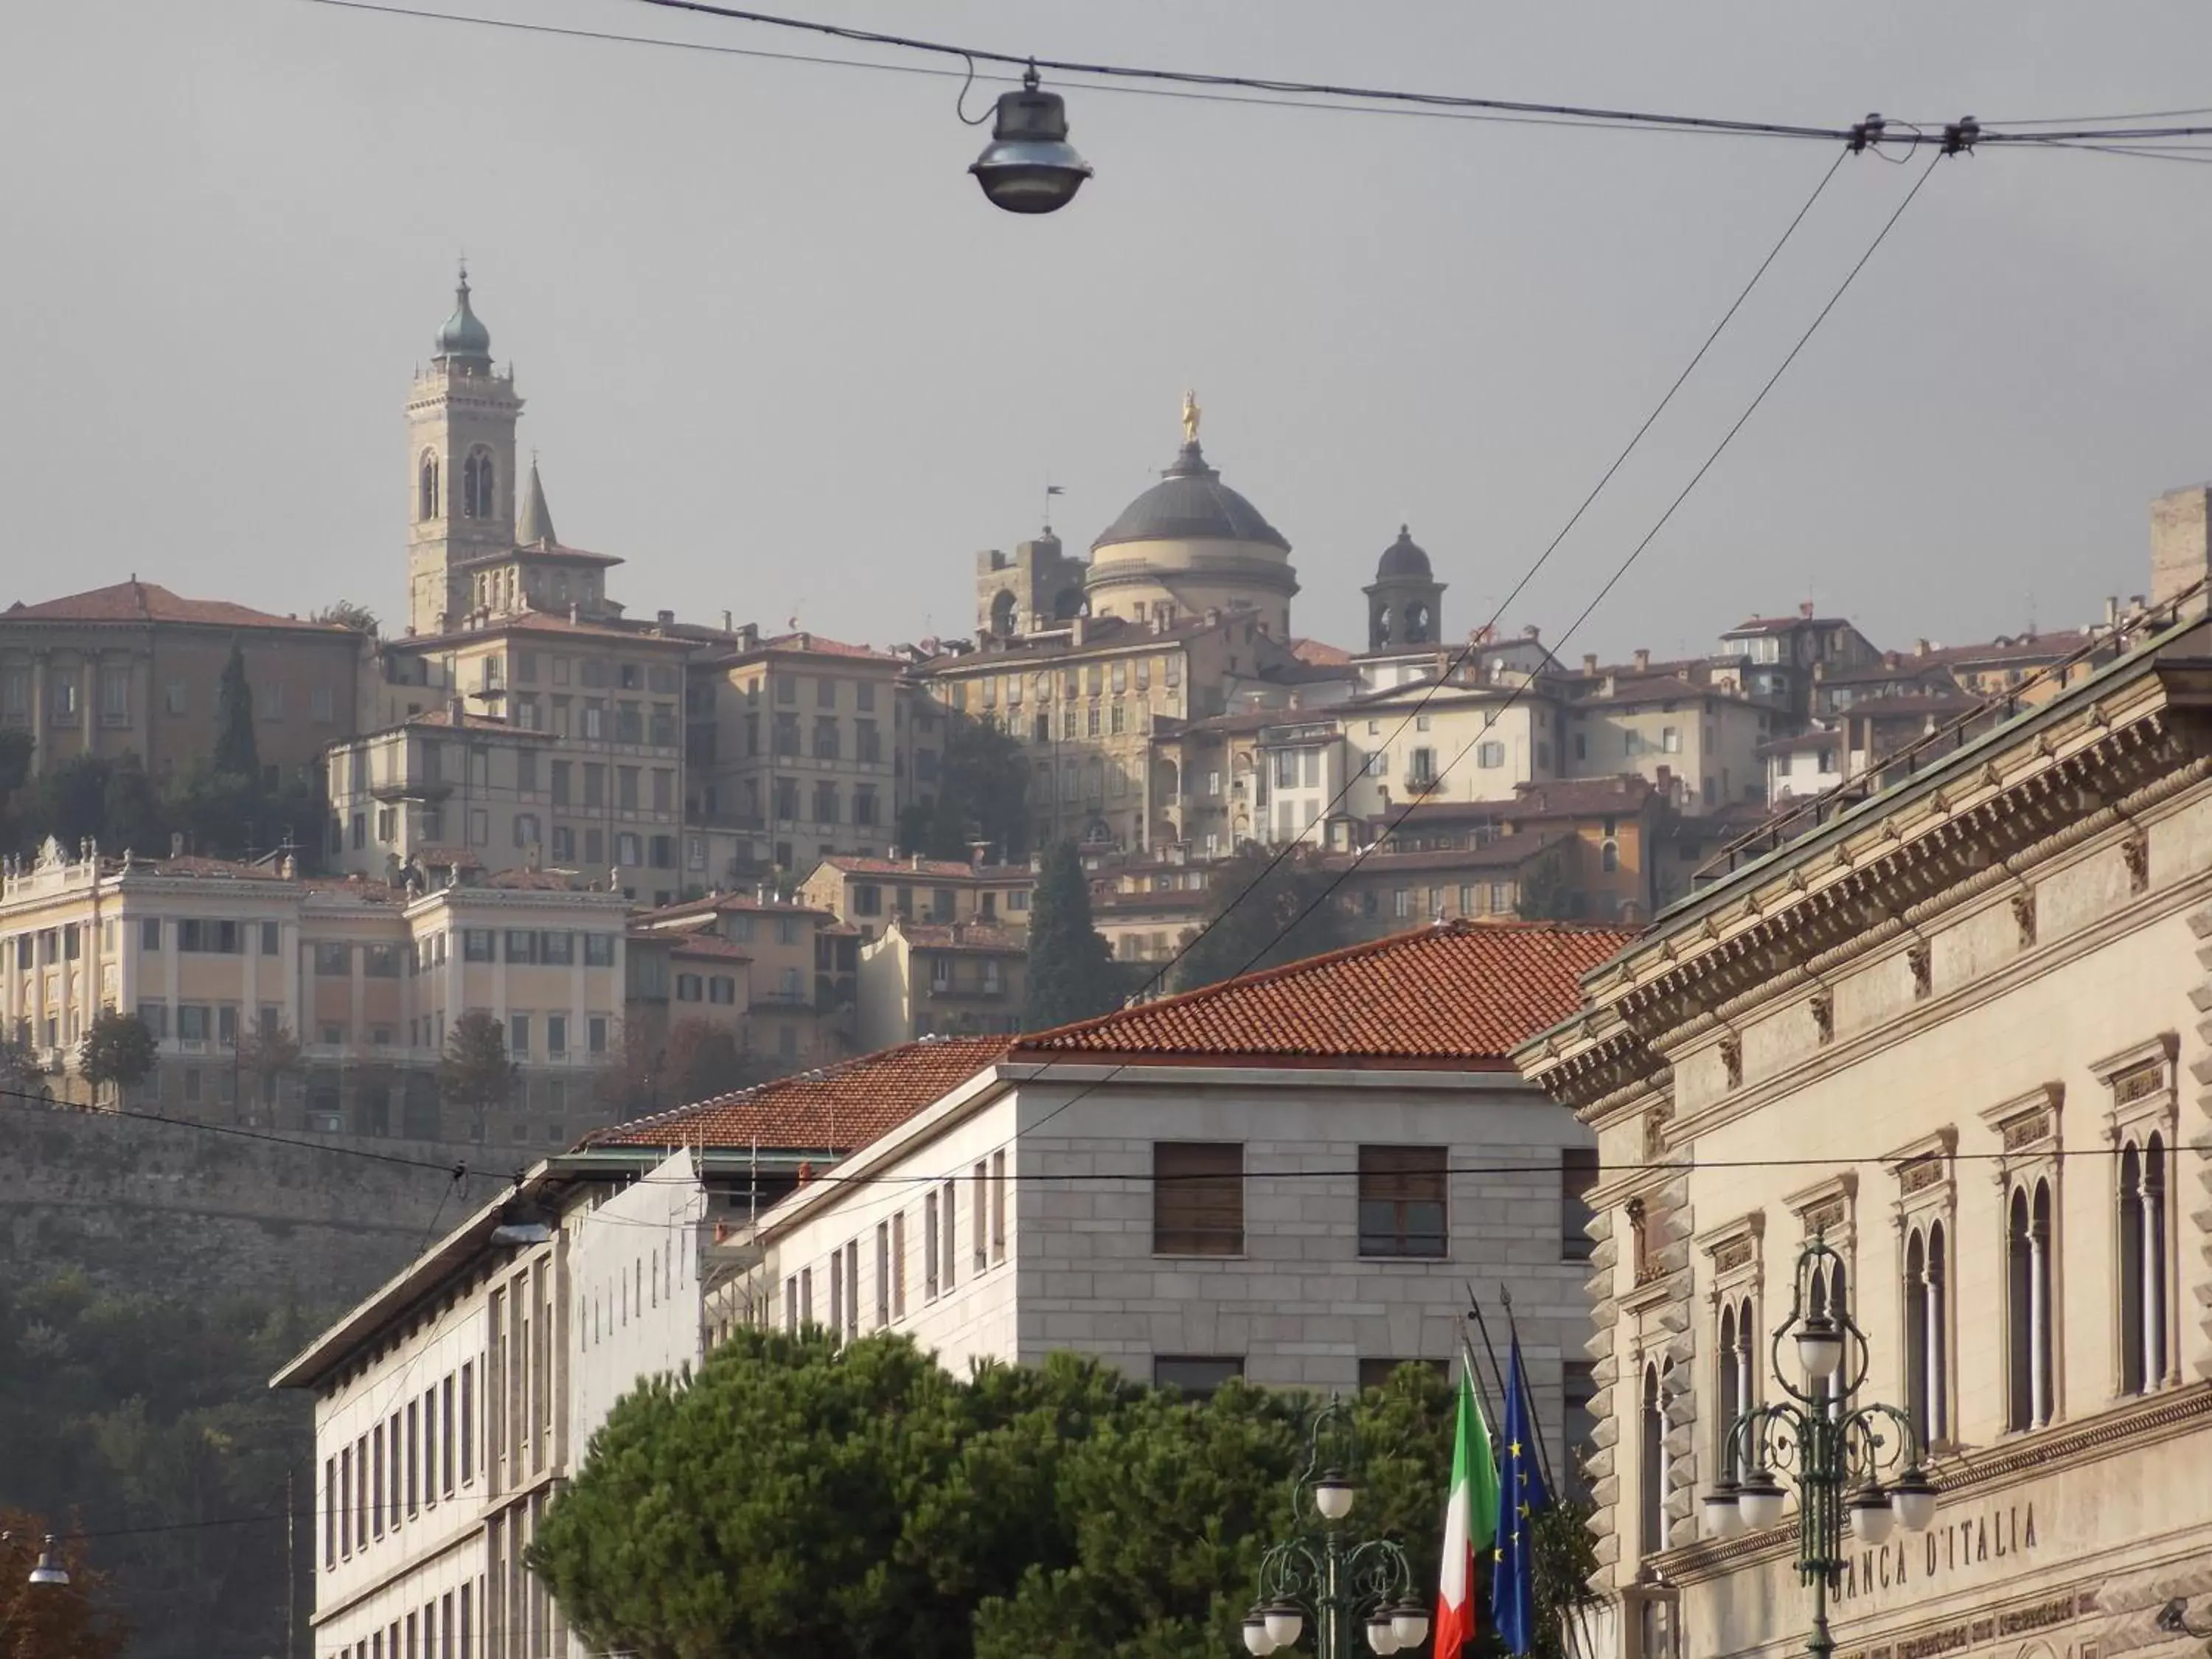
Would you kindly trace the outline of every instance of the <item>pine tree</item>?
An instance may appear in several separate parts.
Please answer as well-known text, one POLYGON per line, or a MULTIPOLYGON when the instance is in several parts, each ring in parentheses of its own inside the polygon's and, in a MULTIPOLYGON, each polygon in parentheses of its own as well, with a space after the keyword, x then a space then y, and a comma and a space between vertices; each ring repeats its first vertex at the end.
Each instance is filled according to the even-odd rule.
POLYGON ((238 777, 258 781, 261 774, 253 726, 252 698, 240 647, 235 640, 220 678, 216 698, 216 734, 210 769, 219 776, 238 777))
POLYGON ((1121 987, 1108 945, 1095 929, 1085 878, 1074 842, 1063 840, 1048 852, 1035 893, 1029 930, 1028 1000, 1024 1013, 1025 1030, 1043 1030, 1109 1012, 1121 1003, 1121 987))
POLYGON ((487 1137, 489 1113, 493 1107, 512 1102, 520 1069, 507 1056, 503 1027, 493 1015, 478 1009, 463 1013, 449 1030, 446 1048, 436 1069, 437 1087, 444 1103, 467 1109, 472 1140, 483 1141, 487 1137))

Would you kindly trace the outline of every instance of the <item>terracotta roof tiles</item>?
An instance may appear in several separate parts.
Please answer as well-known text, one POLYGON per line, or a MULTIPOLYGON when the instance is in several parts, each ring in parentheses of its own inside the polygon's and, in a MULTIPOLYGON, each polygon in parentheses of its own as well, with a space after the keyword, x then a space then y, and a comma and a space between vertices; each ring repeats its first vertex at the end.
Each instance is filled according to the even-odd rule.
POLYGON ((758 1146, 779 1151, 842 1152, 874 1141, 1003 1057, 1014 1038, 1001 1036, 928 1038, 593 1132, 581 1144, 586 1146, 758 1146))
POLYGON ((1516 1045, 1572 1014, 1581 1005, 1580 978, 1634 939, 1634 929, 1554 923, 1487 923, 1461 921, 1403 933, 1020 1039, 1010 1058, 1018 1061, 1082 1055, 1133 1064, 1224 1061, 1315 1066, 1506 1070, 1516 1045))
POLYGON ((18 600, 0 615, 4 620, 106 623, 162 623, 231 629, 275 629, 344 635, 355 632, 343 624, 307 622, 294 617, 281 617, 226 601, 186 599, 156 584, 133 579, 124 582, 28 605, 18 600))

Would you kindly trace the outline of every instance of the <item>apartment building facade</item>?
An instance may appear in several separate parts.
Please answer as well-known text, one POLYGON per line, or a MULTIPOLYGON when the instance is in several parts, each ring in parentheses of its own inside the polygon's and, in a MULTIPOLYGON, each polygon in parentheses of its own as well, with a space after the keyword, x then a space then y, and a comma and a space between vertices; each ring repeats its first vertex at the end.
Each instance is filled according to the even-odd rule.
POLYGON ((0 881, 0 1018, 34 1047, 58 1096, 89 1101, 91 1091, 76 1075, 77 1045, 101 1009, 136 1012, 158 1041, 157 1072, 137 1093, 146 1104, 178 1116, 350 1134, 545 1146, 606 1119, 594 1082, 618 1037, 622 1010, 623 902, 619 895, 507 878, 426 888, 296 876, 283 860, 258 866, 185 857, 160 860, 69 859, 53 844, 0 881), (433 1075, 450 1030, 471 1009, 497 1019, 520 1075, 514 1097, 477 1117, 438 1098, 433 1075))
POLYGON ((1732 1432, 1740 1413, 1781 1399, 1767 1338, 1802 1301, 1848 1295, 1869 1366, 1862 1395, 1906 1414, 1942 1492, 1933 1528, 1849 1549, 1831 1610, 1838 1652, 2045 1659, 2191 1652, 2205 1611, 2212 1493, 2199 1473, 2212 1458, 2212 1263, 2202 1211, 2211 1134, 2203 939, 2212 932, 2212 626, 2159 621, 2127 641, 2131 653, 1785 838, 1754 844, 1586 981, 1583 1008, 1517 1051, 1522 1071, 1595 1128, 1603 1175, 1590 1194, 1597 1434, 1591 1443, 1601 1653, 1671 1659, 1796 1652, 1811 1613, 1794 1560, 1796 1521, 1723 1535, 1710 1528, 1703 1500, 1747 1454, 1732 1432), (1799 1256, 1815 1238, 1832 1255, 1805 1292, 1799 1256))
POLYGON ((860 946, 858 983, 859 1032, 861 1047, 872 1051, 935 1034, 969 1036, 1018 1031, 1027 997, 1028 949, 1025 933, 987 924, 915 922, 894 915, 879 937, 860 946))
MULTIPOLYGON (((667 951, 687 950, 703 956, 719 943, 725 965, 715 972, 742 973, 743 1044, 761 1057, 793 1066, 825 1065, 858 1053, 858 973, 861 934, 828 908, 796 896, 786 901, 765 886, 747 891, 714 893, 633 917, 633 939, 665 939, 667 951)), ((652 993, 664 1003, 663 1023, 702 1012, 711 1021, 727 1016, 728 1009, 687 1007, 684 974, 708 975, 703 966, 678 966, 672 956, 667 983, 652 993)), ((709 1004, 714 994, 710 975, 702 981, 709 1004)), ((635 1000, 640 978, 633 975, 635 1000)))
POLYGON ((1036 876, 1034 864, 1008 865, 928 859, 913 854, 902 858, 835 856, 823 859, 798 886, 795 896, 860 930, 863 939, 873 939, 894 919, 938 925, 979 925, 1025 933, 1036 876))

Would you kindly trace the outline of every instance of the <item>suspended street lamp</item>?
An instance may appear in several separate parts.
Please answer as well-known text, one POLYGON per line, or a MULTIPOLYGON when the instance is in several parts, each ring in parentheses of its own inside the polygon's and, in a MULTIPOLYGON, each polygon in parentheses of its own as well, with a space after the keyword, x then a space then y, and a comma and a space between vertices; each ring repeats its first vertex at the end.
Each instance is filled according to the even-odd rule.
POLYGON ((1058 94, 1042 92, 1033 64, 1025 71, 1021 89, 1003 94, 997 101, 993 139, 969 169, 990 202, 1005 211, 1030 215, 1054 212, 1071 201, 1093 169, 1067 142, 1068 127, 1063 100, 1058 94))

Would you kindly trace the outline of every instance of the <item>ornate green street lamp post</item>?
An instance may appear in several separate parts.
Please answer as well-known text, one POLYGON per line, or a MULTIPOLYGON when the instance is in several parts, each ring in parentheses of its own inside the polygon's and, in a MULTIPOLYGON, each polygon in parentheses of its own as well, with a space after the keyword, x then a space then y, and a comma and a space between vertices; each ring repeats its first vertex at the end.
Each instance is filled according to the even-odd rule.
POLYGON ((1787 1399, 1747 1407, 1729 1428, 1723 1476, 1703 1499, 1709 1533, 1721 1538, 1781 1522, 1788 1495, 1777 1473, 1790 1476, 1797 1492, 1798 1574, 1814 1591, 1814 1625, 1806 1645, 1814 1659, 1827 1659, 1834 1646, 1828 1627, 1828 1599, 1838 1590, 1847 1562, 1845 1532, 1860 1546, 1884 1546, 1896 1525, 1917 1534, 1933 1522, 1937 1491, 1924 1468, 1925 1450, 1907 1413, 1884 1402, 1855 1403, 1869 1368, 1869 1345, 1851 1316, 1848 1282, 1839 1255, 1816 1233, 1798 1258, 1790 1314, 1772 1336, 1771 1374, 1787 1399), (1796 1367, 1784 1364, 1785 1347, 1795 1348, 1796 1367))
POLYGON ((1310 1618, 1317 1659, 1356 1659, 1355 1632, 1362 1632, 1372 1653, 1384 1656, 1416 1647, 1427 1637, 1427 1609, 1414 1598, 1412 1575, 1403 1550, 1393 1540, 1379 1538, 1354 1542, 1346 1524, 1358 1495, 1358 1449, 1349 1407, 1334 1399, 1318 1413, 1310 1431, 1307 1464, 1293 1487, 1293 1513, 1301 1532, 1270 1548, 1261 1562, 1258 1601, 1243 1624, 1243 1645, 1257 1659, 1297 1644, 1310 1618))

